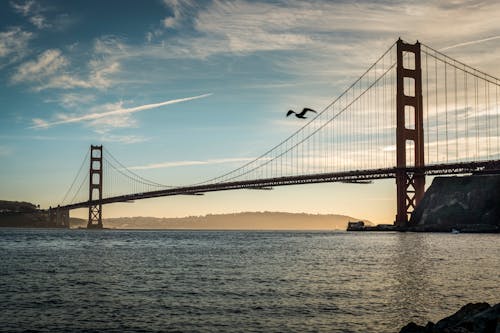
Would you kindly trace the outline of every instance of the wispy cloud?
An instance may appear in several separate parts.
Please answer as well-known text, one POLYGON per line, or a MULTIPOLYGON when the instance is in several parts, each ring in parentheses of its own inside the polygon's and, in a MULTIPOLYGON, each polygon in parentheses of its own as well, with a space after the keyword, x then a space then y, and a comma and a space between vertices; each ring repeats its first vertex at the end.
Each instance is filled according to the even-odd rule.
POLYGON ((3 65, 0 65, 0 69, 5 65, 16 61, 25 56, 28 52, 28 43, 33 37, 33 33, 25 31, 18 27, 15 27, 8 30, 0 32, 0 58, 3 65))
POLYGON ((150 139, 145 137, 134 135, 119 135, 105 134, 100 137, 100 141, 105 142, 114 142, 126 144, 131 144, 145 142, 149 140, 150 139))
POLYGON ((16 73, 12 77, 12 81, 16 83, 27 81, 40 81, 55 74, 58 71, 63 68, 68 64, 68 60, 62 55, 60 50, 56 49, 49 49, 40 54, 35 60, 26 62, 19 66, 16 73))
POLYGON ((162 23, 165 28, 172 28, 177 27, 179 23, 183 16, 183 9, 186 5, 191 6, 192 5, 191 1, 187 0, 163 0, 163 3, 171 10, 173 15, 169 16, 162 20, 162 23))
POLYGON ((146 165, 129 167, 128 169, 133 170, 143 170, 164 168, 179 167, 184 166, 207 165, 219 164, 234 163, 239 163, 251 161, 255 159, 254 157, 250 158, 225 158, 217 159, 199 160, 173 161, 157 163, 149 164, 146 165))
POLYGON ((44 10, 43 9, 38 2, 36 2, 33 0, 29 0, 27 1, 11 1, 10 3, 13 9, 18 13, 23 16, 27 18, 29 22, 39 29, 47 28, 51 26, 47 22, 46 17, 42 14, 44 10))
MULTIPOLYGON (((62 140, 62 138, 58 137, 49 136, 29 135, 0 135, 0 138, 4 139, 15 140, 27 140, 34 141, 32 140, 39 141, 51 141, 62 140)), ((68 138, 63 139, 67 141, 68 138)), ((74 139, 76 138, 71 138, 74 139)))
POLYGON ((166 30, 170 30, 179 28, 184 24, 186 20, 192 18, 192 11, 197 5, 196 1, 190 0, 162 0, 163 4, 169 11, 169 15, 162 19, 160 25, 150 31, 146 32, 145 36, 148 43, 150 43, 154 40, 164 35, 166 30))
POLYGON ((78 108, 83 105, 87 105, 95 100, 95 96, 93 94, 75 93, 65 93, 60 95, 55 99, 47 99, 46 102, 56 102, 65 108, 70 109, 78 108))
POLYGON ((85 121, 92 121, 108 117, 132 114, 138 112, 160 107, 172 104, 179 103, 202 98, 210 96, 212 94, 204 94, 202 95, 165 101, 159 103, 147 104, 131 108, 118 108, 114 110, 109 111, 100 113, 93 113, 81 116, 71 117, 66 117, 61 120, 51 122, 37 118, 33 119, 34 125, 30 128, 46 128, 50 127, 64 124, 80 122, 85 121))
MULTIPOLYGON (((112 86, 117 82, 113 79, 113 75, 119 72, 121 68, 120 59, 127 56, 124 44, 114 37, 105 36, 95 40, 90 59, 87 63, 82 66, 74 66, 66 55, 59 49, 48 49, 41 53, 34 59, 25 62, 19 65, 16 71, 11 77, 11 82, 16 84, 27 83, 33 85, 34 91, 40 91, 48 89, 58 89, 67 90, 77 88, 84 88, 105 89, 112 86)), ((0 58, 3 54, 8 54, 9 50, 8 46, 3 46, 1 39, 0 41, 0 58)), ((13 40, 20 31, 10 32, 9 40, 13 40)))
MULTIPOLYGON (((182 8, 189 11, 196 34, 178 32, 182 35, 165 34, 163 43, 156 48, 148 48, 143 52, 171 58, 180 57, 205 58, 219 54, 237 54, 244 55, 264 51, 277 51, 286 50, 299 51, 288 58, 296 62, 298 72, 311 73, 310 68, 304 65, 303 60, 308 60, 308 64, 316 64, 321 70, 343 68, 345 63, 357 64, 366 62, 366 53, 357 51, 361 49, 381 49, 380 45, 386 45, 400 36, 410 41, 418 39, 437 48, 454 42, 457 46, 465 41, 498 34, 497 18, 500 13, 500 2, 489 0, 479 2, 461 1, 444 3, 431 0, 415 2, 402 1, 373 3, 368 1, 354 2, 318 1, 312 2, 290 1, 285 5, 279 2, 259 2, 237 0, 233 1, 215 1, 201 8, 181 6, 182 1, 167 1, 174 3, 171 8, 182 8)), ((176 10, 173 10, 174 15, 167 18, 169 28, 176 27, 176 10)), ((277 59, 280 63, 284 59, 277 59)))

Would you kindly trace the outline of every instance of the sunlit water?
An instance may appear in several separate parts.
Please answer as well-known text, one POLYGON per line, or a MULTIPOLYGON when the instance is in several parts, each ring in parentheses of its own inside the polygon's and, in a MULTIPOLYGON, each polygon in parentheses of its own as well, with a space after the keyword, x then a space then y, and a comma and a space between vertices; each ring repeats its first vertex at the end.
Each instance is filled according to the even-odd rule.
POLYGON ((364 332, 394 332, 411 320, 424 325, 429 320, 435 321, 454 312, 465 303, 484 301, 495 303, 500 301, 500 235, 313 232, 156 231, 103 231, 28 229, 0 229, 0 331, 11 332, 28 330, 85 332, 92 331, 119 332, 126 331, 281 332, 285 331, 364 332))

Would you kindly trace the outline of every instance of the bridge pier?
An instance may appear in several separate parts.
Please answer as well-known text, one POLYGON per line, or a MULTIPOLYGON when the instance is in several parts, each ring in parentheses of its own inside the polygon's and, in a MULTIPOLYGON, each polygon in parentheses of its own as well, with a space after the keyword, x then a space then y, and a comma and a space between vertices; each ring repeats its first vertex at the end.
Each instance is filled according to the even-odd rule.
POLYGON ((102 175, 103 177, 102 150, 102 146, 97 146, 91 145, 90 158, 89 197, 89 211, 87 229, 103 229, 102 218, 102 186, 103 182, 102 175))
POLYGON ((402 227, 407 226, 410 216, 423 197, 425 188, 425 176, 422 170, 425 166, 424 159, 423 107, 422 88, 421 49, 418 41, 414 44, 408 44, 399 39, 397 43, 397 92, 396 101, 397 105, 396 148, 396 162, 397 212, 395 225, 402 227), (409 56, 408 67, 404 65, 404 56, 409 56), (407 157, 411 158, 413 153, 413 165, 408 165, 407 157), (413 146, 407 146, 407 142, 413 142, 413 146), (406 124, 406 118, 411 119, 410 123, 406 124), (405 92, 405 86, 410 89, 405 92))

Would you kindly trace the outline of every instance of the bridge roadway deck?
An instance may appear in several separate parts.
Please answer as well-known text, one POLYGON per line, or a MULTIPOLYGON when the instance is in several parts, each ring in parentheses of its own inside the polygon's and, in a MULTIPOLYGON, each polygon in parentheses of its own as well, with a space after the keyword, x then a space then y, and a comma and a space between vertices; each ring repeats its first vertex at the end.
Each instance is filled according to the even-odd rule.
MULTIPOLYGON (((357 170, 353 171, 329 173, 321 173, 306 175, 281 177, 229 182, 225 182, 206 184, 187 186, 174 187, 155 191, 123 195, 106 198, 101 200, 100 204, 107 204, 159 197, 179 195, 199 195, 210 192, 240 189, 265 189, 278 186, 332 182, 355 182, 395 178, 398 168, 387 168, 385 169, 357 170)), ((422 173, 429 176, 489 172, 500 172, 500 160, 491 160, 493 161, 472 162, 449 164, 438 164, 425 166, 424 168, 406 168, 402 170, 412 173, 420 174, 422 173)), ((87 207, 91 204, 99 204, 99 199, 91 202, 87 201, 61 206, 62 209, 74 209, 87 207)))

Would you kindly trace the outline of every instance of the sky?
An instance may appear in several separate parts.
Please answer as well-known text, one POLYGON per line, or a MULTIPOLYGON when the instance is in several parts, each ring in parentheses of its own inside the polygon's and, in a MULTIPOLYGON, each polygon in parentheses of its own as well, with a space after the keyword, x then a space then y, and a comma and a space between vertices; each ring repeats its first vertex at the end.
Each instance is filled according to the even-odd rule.
MULTIPOLYGON (((90 144, 102 144, 121 162, 142 176, 164 184, 190 184, 225 173, 258 156, 304 125, 301 119, 283 118, 287 110, 308 107, 322 109, 337 97, 399 37, 410 42, 421 41, 493 76, 500 77, 500 4, 497 0, 471 1, 196 1, 187 0, 109 1, 0 0, 0 199, 31 201, 44 208, 59 203, 70 185, 90 144)), ((384 180, 369 185, 337 184, 300 185, 277 188, 272 191, 229 191, 193 197, 170 197, 104 206, 104 217, 141 216, 170 217, 246 211, 275 211, 346 214, 380 223, 392 223, 395 212, 395 180, 384 180)), ((71 214, 83 218, 88 212, 79 209, 71 214)))

